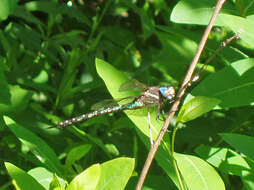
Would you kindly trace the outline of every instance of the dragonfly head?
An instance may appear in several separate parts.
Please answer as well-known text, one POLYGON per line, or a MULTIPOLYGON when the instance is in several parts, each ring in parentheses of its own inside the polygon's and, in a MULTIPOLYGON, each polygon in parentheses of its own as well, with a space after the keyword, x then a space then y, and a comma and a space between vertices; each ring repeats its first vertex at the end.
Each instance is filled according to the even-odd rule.
POLYGON ((175 96, 175 91, 174 87, 170 86, 161 86, 159 89, 161 95, 168 100, 172 100, 175 96))

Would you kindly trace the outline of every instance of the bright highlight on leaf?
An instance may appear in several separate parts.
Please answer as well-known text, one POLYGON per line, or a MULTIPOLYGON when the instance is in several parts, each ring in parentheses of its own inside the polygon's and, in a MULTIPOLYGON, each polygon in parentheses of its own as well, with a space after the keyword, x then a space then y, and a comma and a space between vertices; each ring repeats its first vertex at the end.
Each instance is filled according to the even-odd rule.
POLYGON ((253 150, 254 144, 254 137, 245 135, 229 133, 220 133, 220 135, 223 139, 225 141, 233 147, 240 152, 253 159, 254 159, 254 148, 253 150))
POLYGON ((38 182, 31 176, 21 169, 14 165, 10 163, 6 162, 5 161, 5 165, 9 174, 15 182, 15 185, 17 189, 19 189, 17 188, 24 190, 22 189, 46 190, 41 186, 42 185, 38 182))
POLYGON ((97 164, 93 165, 74 178, 72 182, 68 185, 67 190, 78 190, 82 189, 89 190, 123 190, 132 174, 134 167, 134 159, 122 157, 112 160, 111 160, 102 164, 97 164))
POLYGON ((213 167, 209 164, 203 160, 195 156, 183 154, 175 153, 175 158, 177 162, 179 168, 183 177, 183 180, 186 184, 190 190, 225 190, 225 186, 224 183, 219 175, 213 167))
POLYGON ((203 97, 199 96, 201 97, 196 97, 190 100, 190 101, 183 105, 178 115, 178 119, 177 117, 178 122, 183 122, 181 123, 187 122, 193 120, 198 117, 208 112, 214 108, 214 107, 220 103, 220 100, 219 100, 215 98, 203 97))

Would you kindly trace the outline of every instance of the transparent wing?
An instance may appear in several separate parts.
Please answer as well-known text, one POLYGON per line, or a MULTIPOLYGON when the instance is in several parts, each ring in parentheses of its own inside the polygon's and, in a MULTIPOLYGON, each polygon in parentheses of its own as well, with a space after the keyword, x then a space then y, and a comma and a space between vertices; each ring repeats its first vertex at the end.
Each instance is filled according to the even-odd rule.
POLYGON ((147 86, 135 79, 130 79, 132 80, 129 80, 125 82, 120 86, 119 91, 119 92, 128 91, 143 91, 148 88, 147 87, 147 86))
POLYGON ((126 113, 131 115, 142 116, 146 116, 148 112, 153 113, 151 112, 157 111, 157 105, 155 104, 150 104, 152 105, 147 105, 146 107, 138 109, 130 110, 125 110, 126 113))
POLYGON ((129 103, 135 99, 135 97, 131 96, 127 96, 129 97, 126 97, 118 99, 106 99, 99 102, 93 105, 92 104, 91 110, 100 110, 105 109, 109 107, 117 106, 119 102, 124 101, 122 100, 127 100, 127 101, 123 103, 129 103))
MULTIPOLYGON (((135 97, 124 97, 126 98, 116 99, 118 100, 110 99, 106 99, 95 104, 90 108, 93 110, 100 110, 105 109, 109 107, 117 106, 119 102, 126 100, 130 101, 129 102, 129 103, 133 101, 135 97)), ((139 116, 146 116, 148 112, 152 113, 156 111, 157 113, 157 104, 151 104, 139 109, 127 110, 125 110, 127 114, 139 116)))

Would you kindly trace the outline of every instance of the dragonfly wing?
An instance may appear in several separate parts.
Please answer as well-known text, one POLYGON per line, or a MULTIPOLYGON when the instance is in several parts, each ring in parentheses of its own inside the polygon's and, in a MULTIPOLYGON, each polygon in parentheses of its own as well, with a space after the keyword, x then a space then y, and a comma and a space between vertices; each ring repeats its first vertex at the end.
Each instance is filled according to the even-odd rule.
POLYGON ((109 107, 112 107, 118 105, 118 103, 124 101, 124 100, 128 100, 129 101, 123 103, 129 103, 135 99, 135 97, 131 96, 126 97, 117 99, 106 99, 99 102, 93 105, 92 104, 91 110, 100 110, 105 109, 109 107))
POLYGON ((126 110, 125 112, 128 114, 138 116, 146 116, 148 112, 153 113, 151 112, 157 111, 157 106, 156 104, 152 104, 150 105, 149 105, 143 108, 131 110, 126 110))
POLYGON ((96 103, 91 106, 91 110, 100 110, 104 109, 108 107, 116 106, 117 104, 117 102, 112 99, 106 99, 102 101, 96 103))
POLYGON ((130 79, 132 80, 129 80, 125 82, 120 86, 119 91, 119 92, 128 91, 143 91, 148 88, 147 87, 147 86, 135 79, 130 79))

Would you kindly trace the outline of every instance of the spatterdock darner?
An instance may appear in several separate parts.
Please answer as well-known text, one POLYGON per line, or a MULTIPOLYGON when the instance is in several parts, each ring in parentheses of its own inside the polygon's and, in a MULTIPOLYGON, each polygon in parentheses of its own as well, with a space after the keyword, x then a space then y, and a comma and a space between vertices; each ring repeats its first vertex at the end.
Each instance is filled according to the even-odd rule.
POLYGON ((134 99, 134 100, 129 103, 122 105, 110 106, 104 109, 98 110, 78 116, 68 120, 63 121, 58 124, 58 127, 63 128, 73 124, 98 116, 106 114, 123 110, 133 110, 143 108, 147 106, 157 106, 157 118, 158 118, 162 104, 166 101, 170 102, 174 99, 175 95, 175 90, 173 86, 157 86, 147 87, 141 83, 136 80, 132 80, 132 81, 124 83, 120 88, 119 91, 129 90, 129 84, 135 84, 135 88, 132 89, 137 90, 137 89, 141 90, 142 88, 142 94, 135 98, 134 99))

